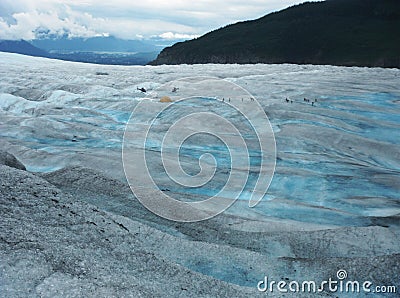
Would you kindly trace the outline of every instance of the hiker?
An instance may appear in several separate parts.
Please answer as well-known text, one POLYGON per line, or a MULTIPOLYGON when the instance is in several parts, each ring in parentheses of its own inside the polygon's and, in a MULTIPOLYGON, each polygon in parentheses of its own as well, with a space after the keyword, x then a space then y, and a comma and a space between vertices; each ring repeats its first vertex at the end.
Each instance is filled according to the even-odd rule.
POLYGON ((180 89, 176 87, 173 87, 172 92, 174 93, 178 91, 180 89))

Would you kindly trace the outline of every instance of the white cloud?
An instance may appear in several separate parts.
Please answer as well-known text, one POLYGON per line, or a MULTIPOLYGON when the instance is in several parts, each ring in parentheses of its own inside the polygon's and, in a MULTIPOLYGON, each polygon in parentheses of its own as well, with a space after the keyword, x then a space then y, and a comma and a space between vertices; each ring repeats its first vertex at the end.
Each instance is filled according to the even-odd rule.
POLYGON ((159 37, 163 39, 169 40, 180 39, 191 39, 199 37, 199 35, 182 34, 178 33, 168 32, 166 32, 159 35, 159 37))
POLYGON ((66 17, 61 17, 60 14, 54 11, 50 11, 46 13, 36 11, 28 12, 15 13, 11 16, 15 19, 15 24, 8 24, 4 19, 0 19, 0 39, 25 39, 29 40, 35 38, 38 32, 46 31, 48 34, 60 36, 66 34, 70 37, 89 37, 93 36, 106 35, 107 33, 98 30, 92 26, 95 22, 104 22, 104 20, 98 19, 94 19, 91 15, 86 13, 84 14, 68 13, 66 17))
POLYGON ((85 37, 108 34, 127 39, 147 38, 153 36, 158 36, 167 40, 192 38, 227 24, 242 20, 253 19, 264 15, 269 12, 283 8, 293 4, 303 2, 299 0, 250 0, 227 0, 223 1, 205 0, 190 1, 182 0, 145 0, 141 1, 121 0, 106 1, 90 0, 0 0, 0 38, 7 39, 33 39, 40 32, 47 31, 52 34, 67 34, 71 36, 80 36, 85 37))

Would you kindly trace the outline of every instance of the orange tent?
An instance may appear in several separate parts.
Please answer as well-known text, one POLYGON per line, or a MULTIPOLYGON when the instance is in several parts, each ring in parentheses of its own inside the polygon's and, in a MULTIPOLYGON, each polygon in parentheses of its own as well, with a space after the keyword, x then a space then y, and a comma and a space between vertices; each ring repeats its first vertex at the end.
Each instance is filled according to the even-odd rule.
POLYGON ((160 102, 164 103, 171 102, 172 102, 171 98, 167 96, 163 96, 162 98, 161 96, 160 102))

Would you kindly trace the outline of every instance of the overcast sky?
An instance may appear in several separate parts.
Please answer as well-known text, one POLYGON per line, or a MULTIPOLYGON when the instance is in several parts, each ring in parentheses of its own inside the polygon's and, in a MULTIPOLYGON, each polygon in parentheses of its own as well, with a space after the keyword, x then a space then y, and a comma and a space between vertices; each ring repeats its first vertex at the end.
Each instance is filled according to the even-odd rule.
POLYGON ((171 40, 185 38, 191 38, 228 24, 243 20, 255 19, 273 11, 279 10, 295 4, 301 3, 306 0, 225 0, 221 1, 215 0, 115 0, 108 1, 86 0, 0 0, 0 39, 25 39, 30 40, 36 38, 40 32, 46 32, 56 35, 66 34, 72 37, 86 37, 106 35, 111 35, 126 39, 136 39, 158 37, 171 40))

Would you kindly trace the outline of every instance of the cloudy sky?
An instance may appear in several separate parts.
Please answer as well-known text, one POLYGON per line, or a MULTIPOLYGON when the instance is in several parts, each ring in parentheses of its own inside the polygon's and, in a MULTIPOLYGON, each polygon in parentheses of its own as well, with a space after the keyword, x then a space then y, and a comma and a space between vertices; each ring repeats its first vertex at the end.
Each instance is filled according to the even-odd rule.
POLYGON ((187 38, 191 38, 228 24, 243 20, 254 19, 262 16, 270 12, 282 9, 294 4, 304 2, 305 0, 209 0, 113 0, 109 1, 83 0, 0 0, 0 39, 24 39, 31 40, 44 34, 61 35, 67 35, 71 37, 86 37, 106 35, 111 35, 126 39, 145 39, 156 37, 168 40, 187 38))

